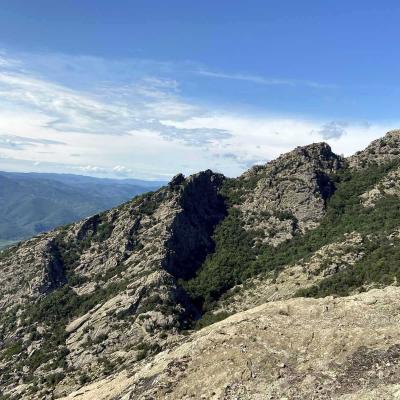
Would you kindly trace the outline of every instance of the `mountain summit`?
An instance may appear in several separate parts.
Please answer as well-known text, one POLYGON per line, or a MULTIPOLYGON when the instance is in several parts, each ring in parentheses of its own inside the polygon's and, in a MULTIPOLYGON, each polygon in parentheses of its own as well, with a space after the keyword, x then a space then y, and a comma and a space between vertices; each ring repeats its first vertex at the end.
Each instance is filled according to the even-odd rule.
POLYGON ((159 190, 138 196, 120 206, 9 247, 0 253, 0 399, 190 399, 278 398, 299 399, 351 399, 394 398, 399 389, 400 334, 396 310, 400 304, 400 188, 400 131, 393 131, 348 159, 335 155, 325 142, 297 148, 262 166, 255 166, 238 178, 230 179, 209 170, 187 177, 180 174, 159 190))

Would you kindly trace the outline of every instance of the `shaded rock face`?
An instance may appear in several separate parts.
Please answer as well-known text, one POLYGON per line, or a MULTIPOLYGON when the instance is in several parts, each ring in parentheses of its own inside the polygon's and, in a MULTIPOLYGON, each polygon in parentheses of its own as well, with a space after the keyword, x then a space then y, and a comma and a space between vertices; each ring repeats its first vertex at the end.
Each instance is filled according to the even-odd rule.
MULTIPOLYGON (((14 343, 20 343, 20 353, 5 357, 3 364, 0 356, 0 370, 9 371, 0 378, 0 385, 13 390, 20 380, 32 376, 43 382, 49 373, 58 373, 55 367, 58 354, 62 352, 64 365, 79 369, 69 375, 69 388, 79 384, 80 375, 85 374, 90 381, 111 372, 109 365, 131 363, 165 347, 169 340, 180 338, 180 331, 191 320, 200 317, 188 294, 177 283, 177 279, 192 276, 213 247, 212 235, 215 227, 226 215, 225 203, 219 193, 224 177, 207 170, 187 178, 178 176, 166 187, 156 192, 141 196, 117 208, 21 244, 12 251, 5 253, 0 261, 4 284, 0 305, 4 318, 0 320, 0 333, 4 339, 2 347, 8 355, 14 343), (47 338, 65 324, 65 345, 58 349, 57 341, 52 341, 40 368, 32 367, 29 354, 32 346, 39 349, 46 344, 47 338), (56 294, 55 306, 62 317, 57 321, 47 317, 40 307, 41 299, 56 294), (33 305, 33 313, 39 313, 41 321, 31 321, 24 311, 33 305), (18 329, 8 320, 22 314, 18 329), (40 335, 34 335, 32 344, 29 332, 40 329, 40 335), (10 373, 16 364, 16 372, 10 373)), ((31 398, 47 398, 44 382, 31 398)), ((28 396, 23 385, 17 396, 28 396)))
POLYGON ((64 266, 59 254, 59 250, 54 240, 50 240, 47 245, 43 252, 43 277, 40 282, 37 289, 38 293, 43 294, 47 294, 61 286, 67 282, 64 266))
POLYGON ((18 304, 23 304, 29 301, 33 301, 50 292, 61 285, 66 282, 64 267, 59 258, 58 248, 54 242, 54 232, 27 241, 8 250, 3 251, 0 261, 0 310, 3 312, 18 304))
POLYGON ((194 276, 198 268, 204 260, 207 254, 213 251, 214 244, 211 238, 215 227, 226 215, 226 206, 219 192, 224 179, 222 175, 214 174, 209 170, 193 176, 187 180, 184 191, 180 200, 180 205, 182 210, 176 217, 171 227, 171 237, 167 244, 168 251, 163 266, 164 269, 171 273, 174 277, 187 279, 194 276))

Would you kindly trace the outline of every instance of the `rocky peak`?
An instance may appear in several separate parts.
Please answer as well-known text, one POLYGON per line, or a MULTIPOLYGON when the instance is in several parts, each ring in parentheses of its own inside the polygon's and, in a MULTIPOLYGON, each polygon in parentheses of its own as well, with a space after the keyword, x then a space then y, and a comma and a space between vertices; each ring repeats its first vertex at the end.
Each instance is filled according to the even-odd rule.
POLYGON ((185 180, 185 176, 181 173, 175 175, 171 180, 168 185, 169 187, 173 187, 181 185, 185 180))
POLYGON ((324 142, 315 143, 305 146, 298 146, 293 150, 280 156, 276 159, 261 166, 255 166, 243 174, 244 177, 251 177, 255 175, 262 175, 266 173, 271 174, 276 174, 281 172, 287 174, 297 170, 298 168, 307 169, 321 170, 325 172, 332 172, 342 167, 344 162, 343 158, 333 153, 330 146, 324 142))
MULTIPOLYGON (((1 363, 1 349, 11 347, 16 341, 21 346, 18 356, 19 363, 15 375, 0 374, 0 386, 13 388, 19 380, 31 375, 39 379, 53 370, 58 352, 63 351, 63 364, 77 366, 90 381, 100 375, 106 359, 126 363, 139 357, 145 347, 146 354, 163 347, 168 337, 176 335, 198 312, 191 299, 177 283, 178 278, 191 278, 214 247, 212 235, 216 225, 224 218, 226 211, 224 200, 219 193, 225 177, 208 170, 188 177, 178 175, 166 186, 153 193, 142 195, 114 209, 44 235, 21 244, 11 251, 1 253, 0 264, 0 368, 11 372, 17 357, 9 356, 1 363), (34 366, 28 356, 32 347, 39 348, 46 345, 47 355, 34 366), (23 315, 18 331, 14 329, 16 315, 23 315), (47 308, 54 308, 60 317, 55 321, 47 308), (38 329, 42 332, 30 339, 28 333, 38 329), (40 315, 40 320, 29 322, 31 314, 40 315), (55 329, 58 335, 53 342, 48 338, 55 329), (61 348, 57 347, 60 340, 65 342, 61 348)), ((38 389, 37 398, 47 398, 38 389)), ((74 375, 75 383, 80 377, 74 375)), ((29 394, 22 392, 26 399, 29 394)))
POLYGON ((339 162, 340 158, 336 154, 332 152, 331 147, 325 142, 319 142, 304 146, 299 146, 292 151, 282 156, 285 157, 291 156, 296 157, 296 155, 304 160, 315 163, 319 163, 326 168, 331 168, 339 162))
POLYGON ((385 136, 374 141, 365 149, 351 156, 347 159, 351 168, 356 169, 361 169, 367 167, 373 163, 381 164, 399 159, 400 153, 400 130, 394 130, 387 132, 385 136))
POLYGON ((297 148, 262 166, 256 166, 241 176, 235 189, 240 191, 239 207, 243 213, 246 229, 256 230, 264 233, 259 236, 259 240, 276 245, 292 237, 295 233, 316 227, 325 212, 326 201, 334 193, 334 186, 330 175, 344 166, 344 161, 341 157, 333 153, 329 145, 325 143, 315 143, 310 145, 297 148))

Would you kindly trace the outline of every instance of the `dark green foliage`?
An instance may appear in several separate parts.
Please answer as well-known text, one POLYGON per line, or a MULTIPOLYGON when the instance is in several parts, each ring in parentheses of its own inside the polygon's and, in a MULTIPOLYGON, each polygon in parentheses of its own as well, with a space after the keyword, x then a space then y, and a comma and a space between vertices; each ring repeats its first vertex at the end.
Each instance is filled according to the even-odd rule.
POLYGON ((210 312, 203 315, 202 318, 195 322, 194 327, 197 330, 201 329, 205 327, 223 320, 229 317, 232 314, 230 314, 226 312, 222 312, 216 313, 214 314, 210 312))
MULTIPOLYGON (((30 357, 25 359, 20 363, 19 367, 29 366, 31 372, 35 371, 38 367, 51 361, 48 369, 52 370, 60 367, 67 368, 66 358, 68 351, 65 346, 66 334, 65 327, 70 320, 84 314, 97 304, 103 303, 120 291, 127 287, 127 281, 119 281, 110 284, 104 288, 100 288, 88 295, 79 296, 73 291, 69 285, 65 285, 49 294, 37 302, 32 304, 27 308, 22 316, 27 327, 35 323, 42 323, 49 327, 46 332, 40 349, 33 353, 30 357)), ((108 338, 103 335, 99 335, 93 342, 94 344, 102 342, 108 338)), ((15 349, 10 349, 10 352, 20 353, 24 349, 19 347, 15 349)), ((33 335, 38 335, 34 331, 33 335)))
POLYGON ((113 225, 110 223, 106 221, 103 221, 97 228, 97 230, 95 238, 96 241, 102 242, 109 238, 111 236, 113 229, 113 225))
POLYGON ((25 314, 28 320, 28 324, 36 322, 44 322, 50 324, 57 321, 61 321, 72 317, 80 306, 81 300, 69 286, 66 285, 61 288, 51 293, 44 297, 37 303, 33 304, 26 309, 25 314))
POLYGON ((163 193, 160 191, 156 192, 149 192, 143 195, 138 198, 138 202, 140 199, 139 209, 139 213, 143 213, 144 214, 149 215, 153 214, 156 209, 158 208, 161 203, 163 199, 163 193))
POLYGON ((86 383, 90 382, 90 378, 86 373, 82 373, 79 378, 79 383, 82 385, 86 384, 86 383))
POLYGON ((231 208, 227 217, 217 227, 214 234, 214 240, 216 245, 215 252, 209 255, 206 259, 201 269, 195 278, 186 282, 182 282, 183 285, 198 305, 203 305, 205 309, 224 292, 236 284, 240 283, 243 278, 243 268, 255 260, 256 253, 253 247, 253 239, 252 235, 241 227, 240 212, 237 208, 231 208))
MULTIPOLYGON (((322 246, 341 239, 345 233, 355 231, 365 234, 379 234, 384 237, 400 224, 400 203, 398 198, 387 196, 377 203, 373 209, 364 208, 360 202, 360 195, 371 188, 391 170, 399 166, 399 162, 391 162, 384 165, 374 164, 359 172, 351 172, 347 168, 332 177, 336 188, 334 195, 327 201, 327 212, 319 227, 303 235, 298 235, 274 248, 266 245, 258 246, 254 244, 254 232, 243 230, 240 212, 235 208, 231 207, 228 215, 217 227, 214 234, 215 252, 207 257, 195 278, 182 283, 196 303, 206 311, 212 308, 213 302, 229 289, 251 277, 267 272, 277 272, 284 266, 310 256, 322 246)), ((395 264, 387 269, 374 267, 374 272, 371 271, 362 278, 350 277, 353 269, 322 285, 329 285, 329 290, 323 286, 320 291, 314 288, 307 294, 348 293, 348 288, 359 286, 365 282, 392 282, 397 275, 395 264), (343 287, 342 293, 338 288, 343 287)), ((233 204, 239 201, 242 181, 229 181, 222 191, 228 203, 233 204)), ((285 219, 293 219, 290 212, 280 212, 279 217, 285 219)), ((251 181, 244 184, 252 186, 255 182, 251 181)), ((371 258, 371 266, 377 258, 371 258)), ((362 261, 357 269, 362 270, 362 261)), ((382 257, 379 265, 383 264, 382 257)))
MULTIPOLYGON (((262 177, 261 173, 258 175, 254 174, 246 179, 241 177, 234 179, 226 179, 223 186, 221 191, 221 195, 226 199, 227 204, 231 206, 237 204, 241 204, 244 196, 248 191, 255 189, 258 182, 262 177)), ((257 166, 252 169, 257 170, 257 166)))
POLYGON ((13 343, 6 347, 2 354, 2 358, 6 360, 10 360, 13 356, 19 354, 22 350, 23 349, 21 341, 17 341, 13 343))
POLYGON ((108 336, 106 334, 102 334, 98 336, 93 340, 93 344, 99 344, 105 341, 106 339, 107 341, 108 336))
POLYGON ((40 383, 43 384, 47 384, 45 385, 53 387, 55 386, 61 381, 65 378, 65 374, 60 372, 59 373, 55 373, 47 375, 41 379, 40 383))
POLYGON ((354 290, 363 290, 363 286, 373 283, 379 286, 385 286, 394 284, 400 282, 400 243, 396 241, 395 246, 386 239, 381 239, 383 241, 371 243, 366 256, 354 266, 325 279, 320 283, 309 288, 297 291, 297 296, 310 297, 323 297, 333 294, 343 296, 349 295, 354 290))
POLYGON ((99 360, 103 365, 103 372, 107 375, 111 374, 114 370, 116 365, 107 358, 103 356, 99 360))
POLYGON ((122 278, 123 274, 124 270, 125 272, 126 266, 123 264, 118 264, 118 265, 114 267, 109 269, 103 273, 99 274, 97 274, 94 278, 95 281, 98 282, 102 280, 102 281, 106 282, 110 279, 114 277, 117 277, 122 278))
POLYGON ((141 360, 145 358, 150 355, 154 355, 160 352, 161 350, 160 346, 156 343, 150 343, 143 341, 136 346, 136 350, 138 351, 137 360, 141 360))
POLYGON ((148 297, 142 301, 138 310, 138 313, 145 313, 149 311, 155 310, 155 309, 158 305, 162 303, 162 299, 161 298, 158 294, 155 294, 148 297))

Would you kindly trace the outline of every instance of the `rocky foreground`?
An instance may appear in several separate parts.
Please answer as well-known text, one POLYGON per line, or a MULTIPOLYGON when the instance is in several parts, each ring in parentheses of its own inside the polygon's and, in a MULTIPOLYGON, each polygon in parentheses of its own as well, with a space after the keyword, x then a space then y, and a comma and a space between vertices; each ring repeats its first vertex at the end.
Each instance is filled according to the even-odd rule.
POLYGON ((193 334, 173 349, 162 352, 148 362, 142 363, 128 373, 124 371, 111 377, 92 384, 72 393, 64 399, 207 399, 329 399, 356 400, 395 399, 400 397, 400 287, 387 287, 347 298, 297 299, 268 303, 233 316, 193 334))

